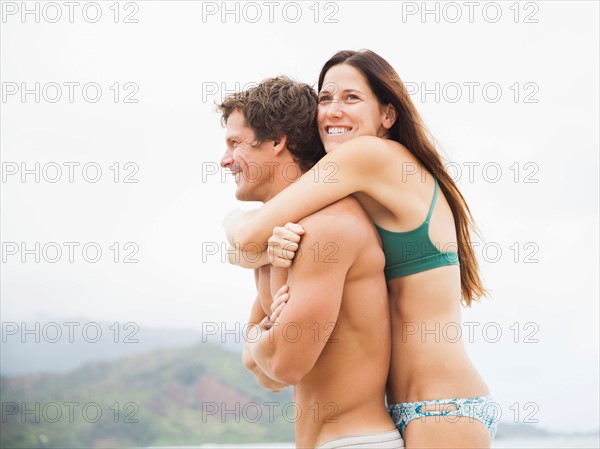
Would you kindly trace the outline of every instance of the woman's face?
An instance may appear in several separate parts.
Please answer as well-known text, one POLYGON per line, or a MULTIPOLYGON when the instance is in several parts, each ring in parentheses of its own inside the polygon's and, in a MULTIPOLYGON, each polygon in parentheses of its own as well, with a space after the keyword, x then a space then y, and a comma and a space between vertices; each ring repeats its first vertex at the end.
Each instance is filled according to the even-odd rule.
POLYGON ((325 75, 322 88, 319 93, 318 114, 318 124, 320 137, 327 153, 342 143, 355 137, 367 135, 385 137, 392 124, 386 114, 387 108, 380 104, 361 72, 352 66, 345 64, 340 64, 330 68, 325 75))

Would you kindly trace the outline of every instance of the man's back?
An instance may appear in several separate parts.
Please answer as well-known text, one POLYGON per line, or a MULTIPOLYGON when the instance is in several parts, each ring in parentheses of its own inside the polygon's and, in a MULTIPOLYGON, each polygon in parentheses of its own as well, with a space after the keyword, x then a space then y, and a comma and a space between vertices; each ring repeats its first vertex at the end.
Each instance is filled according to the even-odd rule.
POLYGON ((385 408, 384 399, 385 385, 389 368, 391 336, 387 290, 383 271, 385 260, 375 228, 355 198, 347 197, 300 221, 305 231, 297 259, 290 269, 272 268, 259 270, 259 299, 264 309, 269 310, 272 297, 282 285, 288 284, 290 299, 276 322, 283 340, 280 351, 288 364, 279 370, 282 380, 295 386, 294 396, 299 414, 296 426, 297 447, 312 447, 341 436, 388 431, 395 428, 385 408))

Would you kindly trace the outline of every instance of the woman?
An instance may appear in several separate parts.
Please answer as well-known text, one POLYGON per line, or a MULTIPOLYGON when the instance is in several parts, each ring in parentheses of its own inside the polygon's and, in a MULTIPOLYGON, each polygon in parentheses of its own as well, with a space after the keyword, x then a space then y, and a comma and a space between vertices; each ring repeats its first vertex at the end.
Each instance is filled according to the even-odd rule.
MULTIPOLYGON (((294 222, 350 194, 359 201, 375 225, 381 237, 386 260, 385 272, 388 285, 392 327, 392 355, 387 390, 388 408, 408 447, 489 447, 495 433, 495 410, 486 385, 469 360, 460 338, 446 338, 447 330, 461 322, 461 299, 467 306, 485 294, 470 241, 471 214, 463 197, 445 169, 441 158, 430 141, 420 118, 397 73, 383 58, 370 51, 342 51, 333 56, 324 66, 319 77, 318 127, 327 155, 299 180, 256 211, 232 214, 224 221, 229 240, 239 242, 241 248, 259 241, 265 248, 272 229, 283 222, 294 222)), ((295 251, 299 238, 292 230, 301 231, 289 224, 285 229, 277 228, 271 242, 295 251)), ((290 290, 289 297, 275 297, 273 311, 276 316, 295 295, 290 290)), ((278 259, 281 266, 290 265, 280 251, 278 259)))

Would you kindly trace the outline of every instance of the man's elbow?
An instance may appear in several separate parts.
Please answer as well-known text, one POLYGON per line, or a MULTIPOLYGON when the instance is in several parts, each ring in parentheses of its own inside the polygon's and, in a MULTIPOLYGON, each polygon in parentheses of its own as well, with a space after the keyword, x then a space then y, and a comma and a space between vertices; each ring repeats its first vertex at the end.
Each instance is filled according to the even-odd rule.
POLYGON ((255 361, 249 351, 244 350, 242 357, 242 362, 245 368, 253 374, 258 385, 264 388, 273 392, 279 392, 285 387, 281 381, 270 377, 264 372, 262 370, 255 361))
POLYGON ((238 265, 240 261, 240 259, 239 252, 229 249, 227 255, 227 259, 229 264, 234 265, 238 265))
POLYGON ((246 350, 244 350, 242 356, 242 362, 244 367, 249 371, 253 372, 257 365, 251 354, 246 350))

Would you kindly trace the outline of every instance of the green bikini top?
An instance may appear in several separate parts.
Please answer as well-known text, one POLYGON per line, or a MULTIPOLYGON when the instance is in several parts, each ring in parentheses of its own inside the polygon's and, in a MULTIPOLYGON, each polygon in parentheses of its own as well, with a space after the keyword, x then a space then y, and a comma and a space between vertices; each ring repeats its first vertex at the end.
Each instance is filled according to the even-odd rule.
POLYGON ((440 252, 429 238, 429 222, 435 206, 438 194, 438 182, 435 178, 435 189, 433 199, 425 222, 415 229, 404 232, 392 232, 375 225, 381 238, 386 261, 385 274, 387 280, 420 272, 447 265, 459 265, 458 252, 440 252))

